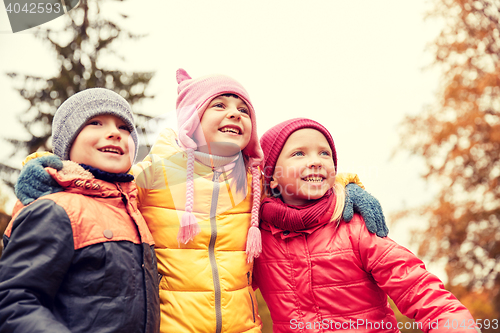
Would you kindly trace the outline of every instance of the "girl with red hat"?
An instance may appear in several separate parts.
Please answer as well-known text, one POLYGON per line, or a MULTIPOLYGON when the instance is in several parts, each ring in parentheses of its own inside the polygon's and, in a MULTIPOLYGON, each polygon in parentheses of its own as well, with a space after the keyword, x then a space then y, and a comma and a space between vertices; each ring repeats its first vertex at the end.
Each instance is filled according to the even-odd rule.
POLYGON ((367 230, 363 218, 358 214, 347 224, 342 218, 345 199, 344 186, 336 182, 337 156, 332 136, 324 126, 310 119, 298 118, 280 123, 266 132, 260 140, 264 155, 261 167, 264 174, 264 186, 267 196, 261 203, 260 212, 263 253, 254 263, 254 284, 259 287, 271 313, 274 332, 328 332, 332 331, 355 332, 398 332, 402 326, 397 321, 387 299, 388 294, 404 315, 416 320, 419 329, 426 332, 474 332, 475 322, 468 310, 449 292, 445 290, 441 281, 425 269, 423 262, 410 252, 387 237, 378 237, 367 230))

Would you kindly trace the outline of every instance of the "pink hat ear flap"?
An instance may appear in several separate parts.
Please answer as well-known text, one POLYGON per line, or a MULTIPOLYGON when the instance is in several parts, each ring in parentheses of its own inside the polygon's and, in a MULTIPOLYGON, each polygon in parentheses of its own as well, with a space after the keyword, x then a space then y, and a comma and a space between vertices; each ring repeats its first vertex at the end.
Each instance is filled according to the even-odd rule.
POLYGON ((185 80, 192 79, 189 75, 184 69, 181 68, 177 70, 176 75, 176 79, 178 84, 185 80))

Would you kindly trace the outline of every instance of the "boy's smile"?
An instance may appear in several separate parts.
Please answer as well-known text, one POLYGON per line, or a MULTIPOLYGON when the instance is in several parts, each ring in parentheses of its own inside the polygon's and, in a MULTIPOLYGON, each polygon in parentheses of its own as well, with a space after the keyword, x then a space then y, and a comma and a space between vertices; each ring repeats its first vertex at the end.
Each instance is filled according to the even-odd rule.
POLYGON ((122 155, 123 155, 123 151, 120 147, 114 146, 107 146, 105 147, 97 149, 102 152, 108 152, 117 154, 122 155))
POLYGON ((306 128, 297 131, 291 134, 285 144, 277 160, 273 176, 273 180, 269 183, 272 189, 278 188, 284 203, 301 206, 307 204, 311 200, 315 200, 320 198, 334 185, 335 177, 335 167, 332 156, 332 150, 323 134, 315 129, 306 128))
MULTIPOLYGON (((223 142, 235 144, 242 150, 246 147, 251 137, 252 127, 249 108, 243 100, 234 95, 221 95, 210 101, 201 119, 199 128, 194 135, 194 139, 198 145, 200 151, 211 150, 210 145, 216 142, 223 142)), ((217 154, 224 156, 234 155, 234 150, 226 153, 220 152, 217 154)), ((215 153, 211 151, 204 151, 208 153, 215 153)))
POLYGON ((70 152, 70 160, 92 166, 106 172, 117 173, 127 172, 130 168, 132 164, 133 156, 130 156, 130 151, 134 152, 135 148, 128 127, 120 118, 110 115, 99 115, 89 120, 80 132, 73 143, 70 152))

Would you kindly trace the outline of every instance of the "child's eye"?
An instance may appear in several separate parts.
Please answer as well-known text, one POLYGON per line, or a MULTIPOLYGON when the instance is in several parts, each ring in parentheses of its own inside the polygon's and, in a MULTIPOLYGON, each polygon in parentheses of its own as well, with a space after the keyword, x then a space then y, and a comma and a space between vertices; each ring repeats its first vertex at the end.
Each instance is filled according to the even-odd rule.
POLYGON ((291 155, 294 156, 304 156, 304 153, 302 151, 298 151, 296 152, 295 152, 291 155))
POLYGON ((249 114, 249 110, 245 108, 240 108, 239 110, 240 112, 245 114, 249 114))
POLYGON ((94 120, 90 121, 87 125, 98 125, 102 124, 100 122, 96 120, 94 120))
POLYGON ((319 154, 326 156, 331 156, 331 153, 328 151, 323 151, 319 154))
POLYGON ((125 130, 130 133, 131 132, 128 126, 124 125, 123 125, 118 128, 124 130, 125 130))
POLYGON ((225 106, 221 103, 218 103, 216 104, 215 104, 211 107, 222 108, 225 106))

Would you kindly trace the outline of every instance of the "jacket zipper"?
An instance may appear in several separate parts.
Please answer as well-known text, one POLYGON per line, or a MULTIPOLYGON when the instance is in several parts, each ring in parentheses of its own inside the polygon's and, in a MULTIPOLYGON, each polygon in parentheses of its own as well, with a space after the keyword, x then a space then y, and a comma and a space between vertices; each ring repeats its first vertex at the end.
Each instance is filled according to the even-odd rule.
MULTIPOLYGON (((135 227, 140 238, 142 244, 144 244, 143 237, 135 219, 133 216, 129 206, 129 201, 123 190, 122 186, 117 182, 117 186, 121 194, 122 200, 129 215, 134 223, 135 227)), ((144 284, 147 286, 148 280, 145 268, 144 270, 145 257, 144 259, 145 254, 143 250, 142 267, 143 268, 142 272, 144 279, 144 284)), ((152 312, 149 305, 146 301, 145 311, 146 309, 146 320, 152 316, 148 313, 152 312)), ((148 288, 146 288, 146 296, 145 294, 146 299, 150 299, 148 293, 149 293, 148 288)), ((160 282, 162 277, 159 273, 158 273, 158 286, 160 282)), ((151 326, 151 323, 147 320, 145 328, 151 326)))
MULTIPOLYGON (((255 323, 256 320, 255 315, 255 310, 253 298, 250 289, 248 292, 251 300, 252 308, 253 322, 255 323)), ((247 272, 247 283, 249 287, 250 285, 250 272, 247 272)))
POLYGON ((214 171, 213 180, 213 188, 210 213, 211 236, 208 249, 210 262, 212 270, 213 281, 214 285, 215 299, 216 329, 216 333, 221 333, 222 329, 222 321, 221 298, 221 290, 219 278, 218 268, 214 252, 216 239, 217 239, 217 234, 216 213, 220 186, 219 183, 220 172, 214 171))

